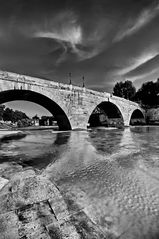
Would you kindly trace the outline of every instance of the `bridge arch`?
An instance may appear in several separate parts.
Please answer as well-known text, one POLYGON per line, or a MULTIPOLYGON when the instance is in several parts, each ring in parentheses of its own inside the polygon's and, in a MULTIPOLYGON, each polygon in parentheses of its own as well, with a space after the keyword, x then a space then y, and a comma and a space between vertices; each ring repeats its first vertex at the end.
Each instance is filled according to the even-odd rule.
POLYGON ((145 124, 145 117, 142 111, 138 109, 135 109, 131 114, 130 116, 129 125, 138 125, 145 124))
POLYGON ((89 118, 88 123, 88 127, 104 126, 109 127, 121 127, 124 125, 124 121, 123 116, 119 108, 113 103, 109 101, 104 101, 100 103, 99 103, 92 112, 89 118))
POLYGON ((35 91, 18 89, 19 90, 13 89, 15 90, 9 90, 1 91, 0 94, 0 104, 2 104, 10 101, 19 100, 23 100, 33 102, 38 104, 42 106, 48 110, 51 114, 53 114, 56 120, 59 127, 59 130, 71 130, 71 125, 69 120, 66 114, 60 105, 58 104, 53 100, 43 94, 36 92, 35 91))

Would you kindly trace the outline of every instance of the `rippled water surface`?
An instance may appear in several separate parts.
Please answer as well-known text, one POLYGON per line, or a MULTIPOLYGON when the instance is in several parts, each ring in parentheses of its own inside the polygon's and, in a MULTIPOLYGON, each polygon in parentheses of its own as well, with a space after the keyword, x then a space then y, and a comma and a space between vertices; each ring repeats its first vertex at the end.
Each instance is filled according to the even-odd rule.
POLYGON ((124 130, 116 130, 96 129, 89 131, 63 132, 59 133, 50 131, 39 131, 29 132, 25 138, 6 142, 0 145, 0 163, 13 161, 25 167, 31 166, 39 170, 43 170, 59 188, 63 195, 68 205, 69 210, 72 212, 83 210, 88 217, 104 232, 110 230, 119 238, 125 239, 128 238, 159 238, 159 127, 137 127, 133 128, 127 128, 124 130))

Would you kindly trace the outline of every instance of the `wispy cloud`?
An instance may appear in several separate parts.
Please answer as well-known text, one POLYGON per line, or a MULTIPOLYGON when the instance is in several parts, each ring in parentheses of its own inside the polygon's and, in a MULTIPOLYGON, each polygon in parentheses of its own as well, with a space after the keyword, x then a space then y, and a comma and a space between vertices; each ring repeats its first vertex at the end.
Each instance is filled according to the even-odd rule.
POLYGON ((131 35, 135 33, 141 29, 141 28, 145 26, 153 19, 159 14, 159 4, 154 7, 152 7, 142 10, 142 11, 137 18, 130 18, 121 31, 118 32, 114 40, 115 41, 119 41, 126 37, 131 35))
POLYGON ((66 10, 62 12, 57 14, 52 20, 52 24, 46 23, 46 20, 45 22, 45 26, 43 29, 40 25, 40 27, 34 25, 32 29, 31 36, 32 37, 44 38, 48 38, 52 39, 56 41, 60 44, 63 49, 63 52, 59 59, 57 59, 57 64, 61 63, 62 62, 67 59, 67 54, 70 53, 74 54, 76 56, 76 60, 80 61, 85 60, 91 58, 95 56, 101 52, 103 48, 103 44, 102 42, 105 32, 103 32, 103 26, 104 22, 102 21, 94 26, 94 30, 90 33, 92 34, 87 34, 87 28, 84 35, 84 30, 78 21, 78 16, 72 11, 66 11, 66 10))
POLYGON ((141 53, 141 55, 133 59, 129 59, 127 65, 126 65, 121 69, 119 69, 116 73, 120 75, 124 75, 134 70, 145 63, 151 60, 156 56, 158 55, 158 52, 154 50, 154 51, 149 52, 145 52, 141 53))
MULTIPOLYGON (((53 28, 48 30, 49 26, 44 29, 36 29, 32 36, 37 37, 50 38, 54 39, 68 42, 73 45, 81 43, 82 39, 82 30, 80 26, 76 23, 75 19, 72 19, 71 21, 67 19, 65 19, 66 15, 65 13, 63 17, 61 13, 60 16, 57 16, 58 20, 56 18, 56 21, 60 21, 56 24, 55 20, 54 23, 50 28, 53 28)), ((71 17, 72 17, 72 13, 70 14, 69 12, 70 16, 71 17)))
POLYGON ((43 25, 33 24, 29 30, 30 37, 35 38, 48 38, 56 41, 60 46, 63 50, 62 53, 56 62, 58 64, 64 61, 66 58, 68 51, 79 54, 80 52, 77 47, 77 44, 81 44, 82 40, 82 29, 79 23, 78 24, 78 19, 75 13, 69 10, 64 10, 60 12, 55 14, 54 17, 50 18, 46 18, 43 25))
MULTIPOLYGON (((148 71, 150 72, 144 72, 144 71, 141 73, 135 76, 136 75, 133 76, 129 75, 125 75, 125 80, 129 80, 133 82, 135 81, 139 81, 140 79, 144 79, 145 77, 145 79, 150 76, 154 76, 152 75, 158 72, 159 72, 159 70, 157 69, 152 69, 150 70, 148 71)), ((153 80, 151 78, 148 80, 153 80)))
POLYGON ((157 55, 144 63, 139 66, 133 70, 129 72, 126 75, 125 73, 125 77, 126 77, 133 80, 139 79, 144 77, 148 77, 146 76, 151 75, 155 73, 155 72, 159 72, 158 66, 159 62, 159 54, 157 54, 157 55))

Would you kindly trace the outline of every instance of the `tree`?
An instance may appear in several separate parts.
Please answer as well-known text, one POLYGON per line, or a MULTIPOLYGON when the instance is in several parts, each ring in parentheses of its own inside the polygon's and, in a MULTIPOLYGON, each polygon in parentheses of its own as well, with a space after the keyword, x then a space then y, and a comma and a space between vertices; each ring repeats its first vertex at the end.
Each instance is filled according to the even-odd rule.
POLYGON ((13 119, 12 117, 13 122, 17 122, 18 120, 27 119, 28 119, 28 116, 23 112, 16 110, 13 112, 13 119))
POLYGON ((13 122, 13 115, 14 111, 12 109, 8 108, 6 108, 3 114, 3 120, 5 121, 9 121, 13 122))
POLYGON ((143 105, 150 106, 155 106, 159 105, 159 79, 155 82, 151 81, 144 83, 141 87, 137 92, 136 95, 136 99, 142 103, 143 105))
POLYGON ((0 120, 4 119, 3 118, 3 115, 5 107, 5 105, 0 105, 0 120))
MULTIPOLYGON (((20 120, 25 119, 29 119, 29 117, 23 112, 16 110, 15 111, 9 108, 6 108, 3 112, 3 116, 2 116, 4 121, 9 121, 14 122, 14 123, 19 121, 20 120)), ((4 107, 5 109, 5 106, 4 107)))
POLYGON ((136 90, 131 81, 127 81, 123 82, 117 82, 114 87, 113 90, 113 94, 116 96, 122 97, 129 100, 133 100, 136 93, 136 90))

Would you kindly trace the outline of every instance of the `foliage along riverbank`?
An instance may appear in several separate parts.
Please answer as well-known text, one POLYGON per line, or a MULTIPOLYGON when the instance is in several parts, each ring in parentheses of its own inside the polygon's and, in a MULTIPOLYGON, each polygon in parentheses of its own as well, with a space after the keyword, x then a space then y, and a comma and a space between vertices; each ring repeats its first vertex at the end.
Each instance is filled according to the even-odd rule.
POLYGON ((159 125, 159 107, 155 108, 151 108, 146 110, 146 116, 147 124, 150 125, 159 125))

